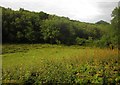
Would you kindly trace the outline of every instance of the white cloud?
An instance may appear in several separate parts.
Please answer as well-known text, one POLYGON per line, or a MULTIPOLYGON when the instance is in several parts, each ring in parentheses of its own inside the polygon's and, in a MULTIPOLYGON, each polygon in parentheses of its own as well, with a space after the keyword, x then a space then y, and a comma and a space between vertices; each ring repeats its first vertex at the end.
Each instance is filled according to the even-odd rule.
MULTIPOLYGON (((19 0, 1 0, 1 2, 39 2, 43 1, 47 3, 48 2, 58 2, 62 1, 67 2, 67 1, 71 2, 72 0, 21 0, 23 1, 19 0)), ((80 1, 81 2, 119 2, 119 0, 74 0, 76 2, 80 1)))
MULTIPOLYGON (((21 0, 23 1, 19 0, 1 0, 0 5, 1 6, 5 7, 9 7, 16 10, 17 9, 22 8, 33 11, 43 11, 51 14, 55 14, 61 16, 70 17, 68 18, 79 20, 81 21, 94 22, 97 20, 95 19, 100 19, 103 14, 104 10, 105 9, 100 6, 99 7, 97 2, 106 2, 110 3, 114 2, 118 2, 118 0, 110 0, 106 1, 102 0, 21 0)), ((110 12, 108 11, 106 14, 109 14, 110 17, 110 12)), ((106 9, 110 10, 107 8, 105 8, 106 11, 106 9)), ((106 18, 104 17, 103 17, 104 19, 106 18)), ((109 15, 105 15, 107 16, 109 15)), ((107 18, 106 20, 108 20, 107 18)))

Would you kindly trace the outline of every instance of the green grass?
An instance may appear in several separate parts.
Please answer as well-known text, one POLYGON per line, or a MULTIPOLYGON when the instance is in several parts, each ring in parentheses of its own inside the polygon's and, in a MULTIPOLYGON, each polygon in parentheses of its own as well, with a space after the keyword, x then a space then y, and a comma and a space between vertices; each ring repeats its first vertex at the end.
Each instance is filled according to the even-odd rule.
POLYGON ((93 48, 76 46, 53 45, 45 44, 5 44, 7 45, 3 45, 3 53, 2 57, 3 63, 3 83, 15 83, 26 84, 28 83, 32 84, 53 83, 51 84, 58 83, 56 84, 63 83, 67 83, 71 84, 75 83, 80 84, 94 83, 105 84, 120 84, 120 75, 119 70, 120 72, 119 62, 118 57, 119 59, 118 51, 117 49, 111 50, 106 48, 106 49, 93 48))

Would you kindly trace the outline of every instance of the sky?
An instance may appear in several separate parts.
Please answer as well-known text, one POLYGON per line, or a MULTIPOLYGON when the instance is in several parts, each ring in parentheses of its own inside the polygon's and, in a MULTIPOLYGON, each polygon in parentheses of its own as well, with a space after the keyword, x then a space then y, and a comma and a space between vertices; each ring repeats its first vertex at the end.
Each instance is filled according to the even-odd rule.
POLYGON ((0 0, 0 6, 8 8, 8 7, 13 9, 14 10, 19 10, 19 8, 23 8, 27 10, 39 12, 41 11, 45 12, 49 14, 55 14, 53 15, 68 17, 73 20, 78 20, 84 22, 94 23, 98 21, 103 20, 109 22, 110 22, 111 18, 111 14, 113 9, 118 6, 118 4, 119 0, 0 0))

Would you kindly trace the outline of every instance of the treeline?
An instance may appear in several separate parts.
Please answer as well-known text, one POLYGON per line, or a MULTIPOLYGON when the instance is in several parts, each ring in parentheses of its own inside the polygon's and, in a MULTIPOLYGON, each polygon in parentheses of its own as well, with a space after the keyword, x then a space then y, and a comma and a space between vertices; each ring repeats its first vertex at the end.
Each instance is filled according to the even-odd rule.
POLYGON ((2 35, 3 33, 2 39, 3 43, 46 43, 55 44, 59 44, 74 45, 72 44, 82 45, 97 46, 104 47, 112 45, 115 47, 117 47, 118 43, 117 26, 116 17, 117 13, 115 13, 114 12, 115 11, 117 10, 118 13, 118 9, 117 7, 113 12, 113 14, 112 17, 113 17, 112 24, 110 24, 104 21, 100 21, 96 23, 92 24, 93 23, 87 23, 74 20, 70 20, 69 18, 65 17, 60 17, 55 15, 51 15, 43 12, 33 12, 26 10, 25 10, 22 8, 21 8, 17 11, 11 10, 13 9, 1 7, 2 9, 2 35))

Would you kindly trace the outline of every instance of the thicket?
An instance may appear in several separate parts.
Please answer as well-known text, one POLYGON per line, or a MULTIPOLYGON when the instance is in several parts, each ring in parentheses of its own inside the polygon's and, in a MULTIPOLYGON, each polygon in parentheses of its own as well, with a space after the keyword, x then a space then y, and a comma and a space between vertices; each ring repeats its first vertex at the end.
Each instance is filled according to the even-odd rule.
POLYGON ((74 44, 88 46, 88 45, 91 46, 110 47, 118 47, 118 43, 119 33, 118 29, 119 27, 118 25, 120 21, 120 8, 118 7, 115 8, 112 13, 112 17, 111 24, 101 20, 102 21, 100 21, 96 23, 87 23, 74 20, 70 20, 69 18, 65 17, 60 17, 55 15, 51 15, 43 12, 35 12, 26 10, 22 8, 18 9, 20 10, 15 11, 9 8, 0 7, 2 8, 2 39, 3 43, 41 43, 60 44, 72 45, 74 44))

